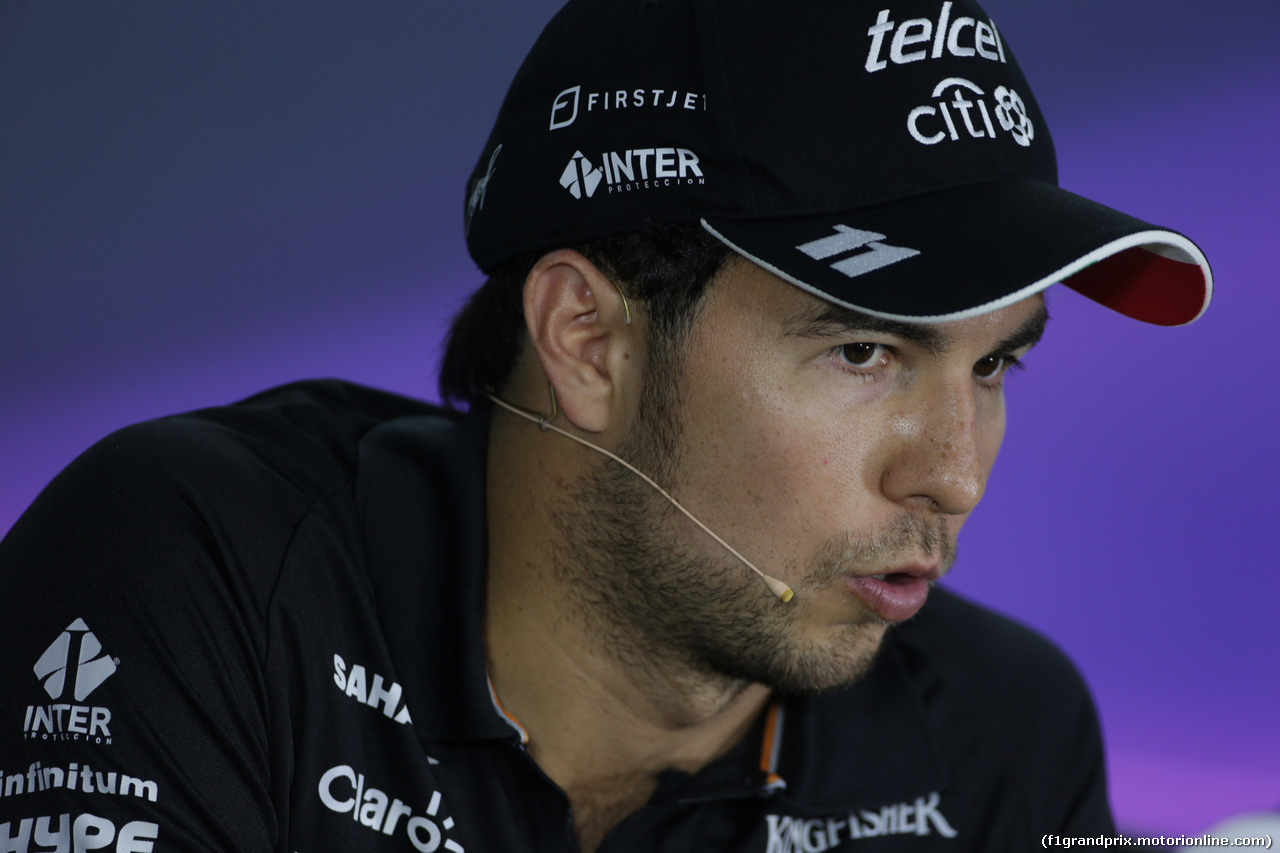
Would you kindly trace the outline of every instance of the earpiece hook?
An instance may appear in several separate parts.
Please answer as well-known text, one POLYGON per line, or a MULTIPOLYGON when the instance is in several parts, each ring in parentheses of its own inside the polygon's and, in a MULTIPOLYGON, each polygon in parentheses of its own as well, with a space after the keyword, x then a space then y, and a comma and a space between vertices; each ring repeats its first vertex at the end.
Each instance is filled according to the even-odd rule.
POLYGON ((537 423, 538 428, 543 431, 547 431, 552 423, 558 415, 558 404, 555 390, 553 385, 549 379, 547 382, 550 398, 551 406, 550 414, 542 414, 537 423))
POLYGON ((628 301, 626 295, 619 286, 618 288, 615 282, 615 287, 623 303, 624 311, 624 318, 625 324, 629 326, 632 325, 632 319, 628 301))

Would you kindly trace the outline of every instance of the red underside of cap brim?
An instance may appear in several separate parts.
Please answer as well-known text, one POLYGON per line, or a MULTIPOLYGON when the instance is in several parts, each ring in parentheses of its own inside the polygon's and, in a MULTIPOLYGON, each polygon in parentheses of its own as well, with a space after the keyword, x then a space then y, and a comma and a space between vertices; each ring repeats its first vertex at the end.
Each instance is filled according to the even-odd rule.
POLYGON ((1065 279, 1062 283, 1087 297, 1130 317, 1157 325, 1176 326, 1191 322, 1204 310, 1206 299, 1205 277, 1199 265, 1170 259, 1140 247, 1133 247, 1111 256, 1065 279))

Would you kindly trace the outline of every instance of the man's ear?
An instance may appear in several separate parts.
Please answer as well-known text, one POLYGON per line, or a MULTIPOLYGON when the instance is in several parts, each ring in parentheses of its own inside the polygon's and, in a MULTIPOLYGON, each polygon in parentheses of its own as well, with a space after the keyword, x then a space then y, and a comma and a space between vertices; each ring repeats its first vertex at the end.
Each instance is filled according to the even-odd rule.
POLYGON ((555 390, 559 410, 576 428, 591 432, 604 432, 618 413, 619 404, 636 388, 642 359, 634 357, 637 341, 635 327, 629 325, 630 310, 617 286, 582 254, 568 249, 555 251, 542 257, 525 280, 523 304, 531 344, 542 368, 555 390))

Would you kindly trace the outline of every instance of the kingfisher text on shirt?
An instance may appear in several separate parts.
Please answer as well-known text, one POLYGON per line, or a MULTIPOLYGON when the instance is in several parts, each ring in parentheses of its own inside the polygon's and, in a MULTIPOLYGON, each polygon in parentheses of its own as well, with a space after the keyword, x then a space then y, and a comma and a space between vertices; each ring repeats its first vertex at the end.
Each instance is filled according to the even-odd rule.
POLYGON ((877 811, 863 810, 840 817, 821 819, 805 819, 782 815, 767 815, 768 835, 766 853, 820 853, 834 848, 847 841, 890 835, 929 835, 933 833, 952 839, 958 834, 939 809, 940 796, 937 791, 925 797, 917 797, 913 803, 904 802, 885 806, 877 811))

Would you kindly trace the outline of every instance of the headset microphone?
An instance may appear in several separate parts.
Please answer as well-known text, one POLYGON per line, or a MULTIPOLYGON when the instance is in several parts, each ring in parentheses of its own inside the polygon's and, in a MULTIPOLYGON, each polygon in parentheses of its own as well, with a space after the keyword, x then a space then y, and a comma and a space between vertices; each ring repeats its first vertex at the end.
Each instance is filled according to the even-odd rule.
POLYGON ((491 394, 486 395, 490 400, 510 412, 534 423, 542 430, 550 430, 605 455, 642 479, 719 544, 761 578, 775 596, 782 602, 789 602, 794 596, 793 590, 782 581, 764 573, 687 510, 652 479, 622 458, 599 446, 550 423, 557 411, 554 392, 552 387, 552 414, 548 416, 534 413, 506 402, 491 394))

